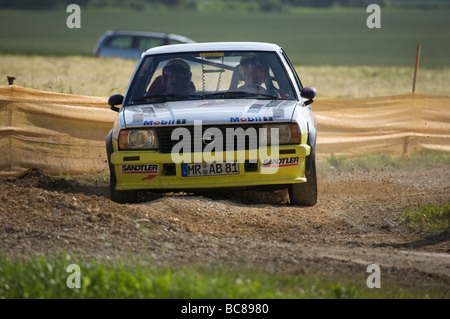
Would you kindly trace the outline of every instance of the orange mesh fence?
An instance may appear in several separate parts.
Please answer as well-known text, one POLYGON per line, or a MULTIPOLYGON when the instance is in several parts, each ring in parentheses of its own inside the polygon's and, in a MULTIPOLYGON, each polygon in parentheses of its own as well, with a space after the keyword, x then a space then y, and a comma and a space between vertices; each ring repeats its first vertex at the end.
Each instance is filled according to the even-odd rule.
POLYGON ((450 151, 450 96, 441 96, 421 94, 405 94, 405 95, 371 98, 349 99, 318 99, 312 106, 318 120, 318 128, 317 151, 320 156, 328 156, 332 153, 336 155, 345 155, 350 156, 368 153, 389 153, 393 155, 408 155, 425 151, 450 151))
MULTIPOLYGON (((12 86, 0 86, 0 176, 16 176, 31 168, 39 168, 48 174, 95 174, 107 170, 105 139, 112 126, 117 113, 110 110, 106 98, 53 93, 12 86)), ((388 97, 349 99, 316 99, 311 106, 318 119, 318 132, 316 152, 318 160, 331 154, 353 156, 369 153, 389 153, 393 155, 407 155, 427 150, 450 152, 450 96, 442 96, 419 94, 408 94, 388 97)))
POLYGON ((108 108, 107 99, 103 98, 52 93, 13 86, 0 87, 0 176, 15 176, 30 168, 39 168, 49 174, 55 175, 63 173, 76 175, 87 173, 97 173, 107 168, 105 144, 106 136, 111 128, 116 114, 108 108))

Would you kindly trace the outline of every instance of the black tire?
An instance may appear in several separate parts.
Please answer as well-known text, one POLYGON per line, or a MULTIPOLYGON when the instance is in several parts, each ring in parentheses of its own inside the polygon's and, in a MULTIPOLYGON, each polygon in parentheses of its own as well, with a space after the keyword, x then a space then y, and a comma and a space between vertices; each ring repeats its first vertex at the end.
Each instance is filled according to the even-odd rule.
POLYGON ((316 168, 315 153, 313 152, 310 159, 310 166, 308 170, 308 165, 306 166, 305 176, 308 182, 302 183, 293 184, 289 186, 289 196, 291 205, 308 206, 314 206, 317 202, 317 183, 316 168))
POLYGON ((114 169, 110 167, 110 199, 115 202, 123 204, 126 203, 137 203, 138 199, 138 191, 133 190, 121 191, 116 190, 116 177, 114 173, 114 169))

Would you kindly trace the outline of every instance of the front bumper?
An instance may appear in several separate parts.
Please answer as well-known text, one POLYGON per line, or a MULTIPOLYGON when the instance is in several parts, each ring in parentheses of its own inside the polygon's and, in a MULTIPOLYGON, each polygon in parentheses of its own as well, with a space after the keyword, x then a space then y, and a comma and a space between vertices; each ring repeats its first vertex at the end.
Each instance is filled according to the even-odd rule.
MULTIPOLYGON (((239 174, 233 175, 199 176, 193 176, 187 177, 182 175, 182 163, 174 163, 171 154, 163 153, 156 151, 116 151, 111 154, 110 161, 116 176, 116 190, 171 190, 215 188, 272 185, 280 185, 306 182, 305 173, 305 165, 306 157, 311 153, 311 147, 305 143, 298 145, 280 145, 278 154, 271 154, 271 147, 266 150, 221 152, 214 155, 215 159, 222 159, 223 163, 231 158, 239 162, 239 174), (254 164, 250 170, 246 163, 251 160, 257 162, 257 168, 254 164)), ((200 154, 190 153, 191 163, 199 163, 207 161, 200 154)), ((117 141, 113 139, 113 149, 117 149, 117 141)))

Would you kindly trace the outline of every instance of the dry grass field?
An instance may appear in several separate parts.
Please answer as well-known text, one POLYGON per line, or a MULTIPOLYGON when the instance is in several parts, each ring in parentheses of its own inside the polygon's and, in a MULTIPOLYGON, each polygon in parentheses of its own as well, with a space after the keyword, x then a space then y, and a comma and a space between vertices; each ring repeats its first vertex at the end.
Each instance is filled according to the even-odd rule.
MULTIPOLYGON (((116 93, 125 94, 129 81, 134 71, 137 61, 111 58, 100 59, 91 57, 71 56, 65 57, 0 55, 1 62, 0 67, 1 85, 7 85, 7 75, 16 77, 14 84, 19 86, 53 92, 94 96, 109 96, 116 93)), ((353 98, 396 95, 410 93, 412 89, 414 71, 413 67, 339 66, 313 66, 297 65, 296 69, 305 86, 314 86, 318 91, 318 97, 329 98, 353 98)), ((433 94, 450 95, 450 68, 431 69, 419 68, 417 79, 416 92, 433 94)))

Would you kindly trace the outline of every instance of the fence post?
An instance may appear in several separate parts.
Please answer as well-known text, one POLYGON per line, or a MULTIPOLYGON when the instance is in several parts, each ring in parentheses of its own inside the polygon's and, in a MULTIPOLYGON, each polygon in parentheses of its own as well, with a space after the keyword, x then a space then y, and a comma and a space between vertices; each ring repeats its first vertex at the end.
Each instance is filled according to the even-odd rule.
POLYGON ((415 93, 416 83, 417 74, 419 61, 421 48, 421 43, 419 42, 417 47, 417 51, 415 65, 415 69, 413 83, 412 93, 414 94, 415 93))

